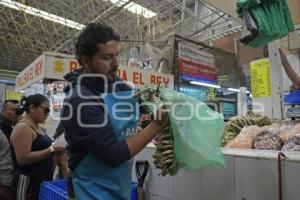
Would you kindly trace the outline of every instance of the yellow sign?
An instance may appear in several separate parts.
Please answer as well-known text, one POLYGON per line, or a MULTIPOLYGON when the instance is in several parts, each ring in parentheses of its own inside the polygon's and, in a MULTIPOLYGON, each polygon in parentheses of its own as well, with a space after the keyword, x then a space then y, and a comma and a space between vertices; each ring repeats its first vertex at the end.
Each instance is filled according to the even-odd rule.
POLYGON ((21 93, 10 90, 6 90, 5 93, 5 100, 15 100, 20 101, 23 95, 21 93))
POLYGON ((58 73, 63 73, 64 71, 64 62, 61 60, 57 60, 53 63, 55 64, 54 69, 55 72, 58 73))
POLYGON ((259 60, 251 62, 250 66, 251 74, 251 80, 252 94, 254 98, 269 97, 272 95, 271 83, 270 76, 270 61, 267 59, 261 59, 263 60, 259 60))

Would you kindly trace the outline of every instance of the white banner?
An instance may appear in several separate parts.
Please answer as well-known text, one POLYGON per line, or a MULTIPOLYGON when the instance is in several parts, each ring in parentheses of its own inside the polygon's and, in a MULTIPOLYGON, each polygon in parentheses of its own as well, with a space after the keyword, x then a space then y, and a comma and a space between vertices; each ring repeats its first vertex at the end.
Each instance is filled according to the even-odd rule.
POLYGON ((46 79, 63 80, 64 75, 81 67, 74 57, 75 56, 63 54, 51 52, 45 52, 19 74, 16 78, 16 91, 20 91, 41 80, 46 79))
POLYGON ((44 78, 45 70, 45 54, 43 54, 40 56, 34 61, 26 68, 21 72, 17 75, 16 80, 16 85, 15 87, 17 91, 23 90, 32 84, 41 80, 44 78))
POLYGON ((190 61, 196 63, 203 64, 209 67, 215 68, 214 63, 214 59, 212 54, 206 51, 200 50, 196 48, 191 44, 189 45, 182 42, 180 42, 178 46, 179 49, 178 54, 180 59, 182 59, 190 61))
MULTIPOLYGON (((16 90, 18 91, 22 90, 39 81, 43 79, 63 80, 63 76, 68 73, 77 69, 80 67, 79 63, 75 60, 74 56, 56 53, 48 52, 43 54, 39 57, 31 64, 25 69, 17 76, 16 86, 16 90)), ((151 87, 152 86, 154 87, 159 85, 166 88, 174 88, 174 76, 170 74, 166 74, 160 73, 150 70, 144 70, 133 68, 125 67, 127 68, 119 68, 118 72, 118 76, 122 79, 126 81, 131 82, 138 88, 143 88, 147 86, 151 87)))
POLYGON ((46 61, 45 65, 46 71, 45 78, 49 79, 62 80, 64 75, 79 68, 80 66, 74 56, 70 55, 60 54, 52 53, 48 53, 46 57, 46 61))

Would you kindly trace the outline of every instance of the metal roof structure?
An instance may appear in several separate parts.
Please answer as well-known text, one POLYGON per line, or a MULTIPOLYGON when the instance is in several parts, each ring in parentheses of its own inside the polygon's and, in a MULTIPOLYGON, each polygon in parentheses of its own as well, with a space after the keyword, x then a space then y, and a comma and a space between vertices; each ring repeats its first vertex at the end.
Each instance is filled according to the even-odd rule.
POLYGON ((83 1, 77 0, 20 0, 16 1, 8 0, 0 0, 0 68, 15 71, 20 71, 26 67, 37 57, 45 51, 54 51, 72 54, 73 52, 74 41, 80 32, 79 28, 70 27, 50 20, 45 17, 37 16, 46 12, 62 18, 70 20, 82 25, 85 25, 91 22, 103 22, 110 25, 120 34, 122 41, 130 46, 134 42, 158 41, 169 33, 175 33, 194 40, 208 42, 209 40, 216 39, 234 32, 240 31, 241 27, 238 21, 199 0, 121 0, 117 1, 109 0, 87 0, 83 1), (155 13, 154 17, 148 18, 138 13, 137 8, 135 13, 127 9, 135 5, 138 5, 155 13), (22 6, 16 7, 17 3, 22 6))

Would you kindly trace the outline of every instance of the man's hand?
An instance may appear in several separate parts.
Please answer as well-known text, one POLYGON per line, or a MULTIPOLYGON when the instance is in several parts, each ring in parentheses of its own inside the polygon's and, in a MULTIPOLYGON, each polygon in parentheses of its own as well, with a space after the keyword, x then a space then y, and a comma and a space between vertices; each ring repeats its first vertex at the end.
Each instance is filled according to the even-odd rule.
POLYGON ((58 146, 54 145, 53 148, 55 150, 55 154, 63 154, 65 152, 65 148, 61 146, 58 146))
POLYGON ((163 108, 161 108, 157 111, 157 115, 153 122, 159 129, 160 130, 164 129, 166 127, 170 124, 169 115, 166 109, 162 107, 163 108))
POLYGON ((142 150, 148 143, 152 141, 153 138, 167 126, 169 125, 169 116, 166 109, 160 108, 157 112, 156 118, 138 134, 134 136, 127 139, 127 143, 130 154, 132 157, 134 156, 142 150))

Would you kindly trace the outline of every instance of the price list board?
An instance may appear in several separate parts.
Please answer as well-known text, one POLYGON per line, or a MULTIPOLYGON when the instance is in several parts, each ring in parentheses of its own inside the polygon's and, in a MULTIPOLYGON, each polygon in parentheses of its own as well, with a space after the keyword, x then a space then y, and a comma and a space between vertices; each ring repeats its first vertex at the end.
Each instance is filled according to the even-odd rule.
POLYGON ((21 93, 10 90, 6 90, 5 93, 5 100, 15 100, 20 101, 22 97, 22 94, 21 93))
POLYGON ((251 62, 250 66, 251 74, 251 80, 252 94, 254 98, 258 98, 269 97, 272 95, 272 90, 270 76, 270 61, 267 59, 262 59, 260 60, 259 60, 251 62))

